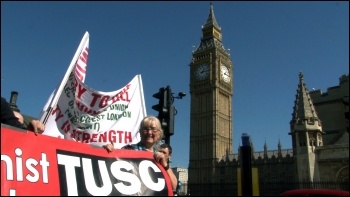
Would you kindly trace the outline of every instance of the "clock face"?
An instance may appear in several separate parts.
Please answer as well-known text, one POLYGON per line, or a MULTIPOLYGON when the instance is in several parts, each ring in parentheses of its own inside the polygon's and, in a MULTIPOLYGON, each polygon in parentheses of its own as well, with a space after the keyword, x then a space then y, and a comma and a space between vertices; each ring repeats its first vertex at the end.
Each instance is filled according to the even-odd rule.
POLYGON ((224 82, 229 83, 230 81, 230 75, 229 70, 226 66, 222 65, 220 68, 220 72, 221 78, 222 78, 224 82))
POLYGON ((202 80, 206 79, 209 75, 210 69, 209 70, 209 65, 207 64, 202 64, 198 66, 195 71, 195 75, 196 79, 201 80, 202 80))

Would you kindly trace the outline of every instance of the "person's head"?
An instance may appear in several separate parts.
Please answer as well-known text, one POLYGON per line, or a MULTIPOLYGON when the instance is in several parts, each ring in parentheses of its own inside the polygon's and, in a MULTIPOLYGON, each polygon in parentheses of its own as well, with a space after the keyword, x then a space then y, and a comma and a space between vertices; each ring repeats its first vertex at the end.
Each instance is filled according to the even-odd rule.
POLYGON ((170 144, 162 144, 158 147, 158 151, 163 153, 166 158, 169 163, 170 161, 170 159, 172 155, 172 146, 171 148, 170 144))
POLYGON ((18 112, 17 111, 13 111, 15 116, 17 117, 19 122, 22 124, 24 123, 24 119, 22 115, 18 112))
POLYGON ((162 130, 160 122, 158 118, 154 116, 147 116, 141 121, 139 131, 141 139, 141 141, 146 147, 147 148, 151 148, 160 141, 163 137, 163 130, 162 130))

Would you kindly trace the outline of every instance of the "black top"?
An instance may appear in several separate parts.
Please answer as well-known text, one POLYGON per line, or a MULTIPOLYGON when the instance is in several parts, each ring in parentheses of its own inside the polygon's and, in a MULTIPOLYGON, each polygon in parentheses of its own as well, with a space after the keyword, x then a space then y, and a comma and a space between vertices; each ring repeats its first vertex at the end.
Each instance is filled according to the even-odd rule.
POLYGON ((1 123, 16 127, 23 129, 26 129, 23 124, 22 124, 19 122, 17 117, 15 116, 13 111, 9 104, 6 100, 5 98, 1 97, 1 123))

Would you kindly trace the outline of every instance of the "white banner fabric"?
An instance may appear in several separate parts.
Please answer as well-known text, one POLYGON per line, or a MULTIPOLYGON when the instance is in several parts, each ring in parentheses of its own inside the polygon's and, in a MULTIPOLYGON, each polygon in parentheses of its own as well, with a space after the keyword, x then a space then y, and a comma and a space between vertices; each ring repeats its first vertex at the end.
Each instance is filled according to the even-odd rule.
POLYGON ((120 148, 127 144, 136 143, 140 141, 140 137, 138 131, 140 122, 146 115, 146 111, 143 90, 141 75, 137 75, 126 85, 120 89, 112 92, 103 92, 95 90, 87 86, 83 81, 85 77, 87 61, 88 47, 88 39, 87 42, 76 62, 74 69, 70 74, 56 105, 52 107, 45 126, 45 130, 43 134, 89 144, 100 147, 103 145, 113 142, 115 148, 120 148))

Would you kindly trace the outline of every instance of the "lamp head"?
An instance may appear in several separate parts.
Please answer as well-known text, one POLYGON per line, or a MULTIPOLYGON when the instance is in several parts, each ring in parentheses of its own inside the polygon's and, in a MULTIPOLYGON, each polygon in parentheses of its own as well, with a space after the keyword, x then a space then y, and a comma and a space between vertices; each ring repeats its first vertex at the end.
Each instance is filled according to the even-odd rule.
POLYGON ((179 98, 182 99, 182 97, 186 96, 186 93, 182 92, 179 92, 178 95, 179 98))

